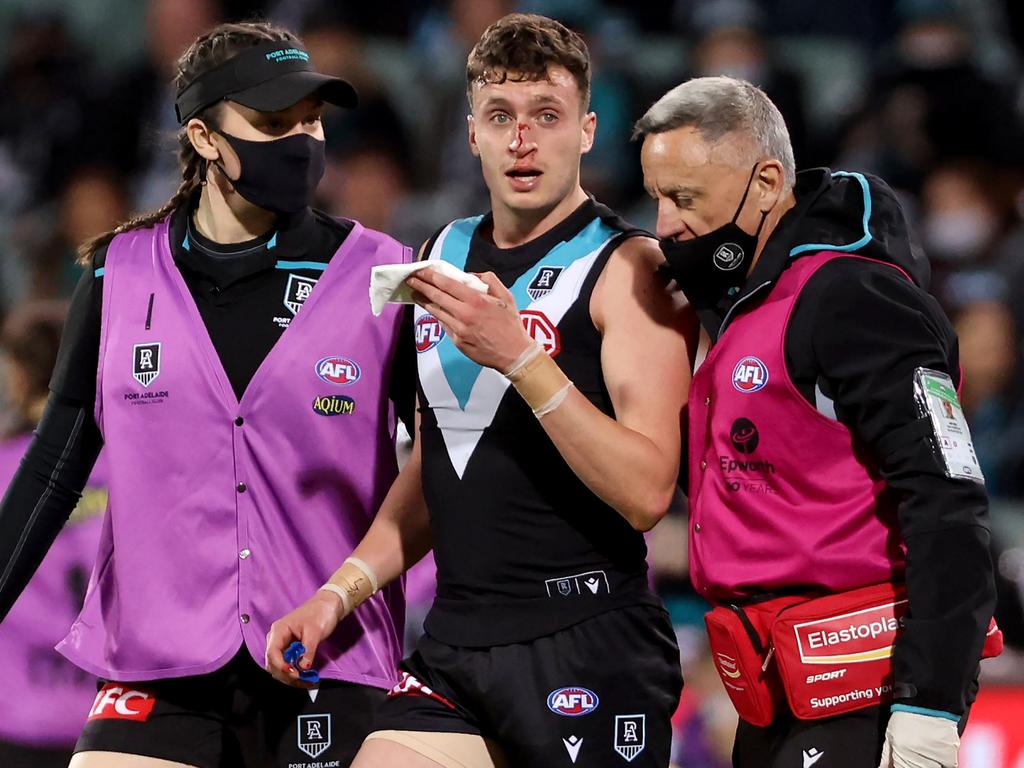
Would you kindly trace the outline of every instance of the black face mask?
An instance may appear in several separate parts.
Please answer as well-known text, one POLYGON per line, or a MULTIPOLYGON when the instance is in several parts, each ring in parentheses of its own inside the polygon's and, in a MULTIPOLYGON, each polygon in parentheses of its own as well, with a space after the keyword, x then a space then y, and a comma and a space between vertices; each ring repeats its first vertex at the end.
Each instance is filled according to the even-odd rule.
POLYGON ((756 232, 750 235, 735 223, 743 208, 757 167, 755 163, 739 206, 730 222, 706 234, 682 241, 661 238, 660 247, 667 261, 661 270, 674 279, 692 305, 699 310, 715 307, 727 295, 730 289, 739 288, 745 280, 756 250, 757 243, 767 212, 763 212, 756 232))
POLYGON ((309 205, 325 170, 325 143, 307 134, 298 134, 269 141, 249 141, 220 132, 239 158, 241 170, 238 180, 230 180, 235 189, 245 200, 263 209, 278 213, 296 213, 309 205))

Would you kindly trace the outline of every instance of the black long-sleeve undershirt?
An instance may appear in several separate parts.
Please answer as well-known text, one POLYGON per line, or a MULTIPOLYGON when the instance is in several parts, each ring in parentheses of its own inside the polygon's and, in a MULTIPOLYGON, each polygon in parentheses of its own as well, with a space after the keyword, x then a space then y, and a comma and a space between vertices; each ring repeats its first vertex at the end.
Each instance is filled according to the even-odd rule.
POLYGON ((102 446, 102 439, 93 417, 92 406, 51 395, 39 425, 18 471, 0 503, 0 563, 4 564, 0 577, 0 618, 6 615, 31 578, 78 502, 102 446))

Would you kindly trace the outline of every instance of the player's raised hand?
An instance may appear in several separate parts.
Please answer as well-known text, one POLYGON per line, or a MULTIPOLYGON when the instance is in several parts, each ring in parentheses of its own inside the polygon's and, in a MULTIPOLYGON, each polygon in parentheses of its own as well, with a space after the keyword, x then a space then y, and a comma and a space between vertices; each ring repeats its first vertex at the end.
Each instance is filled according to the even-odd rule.
POLYGON ((299 679, 299 670, 287 662, 284 657, 285 649, 292 643, 299 640, 306 648, 297 665, 303 670, 311 669, 318 644, 334 631, 344 614, 344 608, 341 600, 336 594, 321 589, 303 604, 272 624, 268 633, 264 668, 278 681, 295 687, 310 688, 315 686, 299 679))
POLYGON ((433 270, 421 270, 408 278, 406 282, 413 289, 416 303, 437 318, 460 351, 479 364, 505 372, 533 342, 523 327, 513 295, 492 272, 477 275, 488 285, 488 294, 482 294, 433 270))

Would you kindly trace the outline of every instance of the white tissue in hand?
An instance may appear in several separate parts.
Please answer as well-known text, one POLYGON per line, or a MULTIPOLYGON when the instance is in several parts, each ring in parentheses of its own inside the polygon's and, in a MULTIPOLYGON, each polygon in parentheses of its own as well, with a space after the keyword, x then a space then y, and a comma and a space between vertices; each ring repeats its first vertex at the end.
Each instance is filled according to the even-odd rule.
POLYGON ((488 285, 474 275, 467 273, 447 262, 438 260, 416 262, 411 264, 391 264, 372 267, 369 291, 369 297, 373 314, 378 317, 387 303, 412 304, 412 289, 404 282, 409 275, 424 268, 436 269, 442 274, 463 284, 481 293, 488 293, 488 285))

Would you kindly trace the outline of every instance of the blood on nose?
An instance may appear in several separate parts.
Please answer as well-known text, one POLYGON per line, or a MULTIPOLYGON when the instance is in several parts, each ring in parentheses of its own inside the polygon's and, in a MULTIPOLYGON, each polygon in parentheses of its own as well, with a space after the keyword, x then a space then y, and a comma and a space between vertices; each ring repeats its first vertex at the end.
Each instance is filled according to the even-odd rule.
POLYGON ((513 151, 518 151, 523 146, 525 139, 524 134, 528 126, 522 123, 517 123, 515 137, 510 145, 510 149, 513 151))

